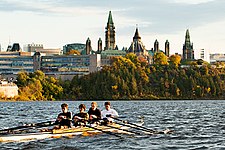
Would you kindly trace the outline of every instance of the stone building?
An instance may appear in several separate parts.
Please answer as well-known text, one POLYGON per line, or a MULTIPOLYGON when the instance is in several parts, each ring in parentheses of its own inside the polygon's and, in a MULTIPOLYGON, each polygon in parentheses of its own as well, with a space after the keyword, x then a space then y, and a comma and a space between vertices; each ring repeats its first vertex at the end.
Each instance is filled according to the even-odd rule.
POLYGON ((183 46, 183 60, 194 60, 194 54, 193 43, 191 43, 190 38, 189 30, 187 29, 186 31, 185 42, 183 46))
POLYGON ((106 29, 105 34, 105 46, 104 50, 114 50, 116 48, 115 39, 115 27, 113 22, 111 10, 109 13, 107 25, 105 29, 106 29))

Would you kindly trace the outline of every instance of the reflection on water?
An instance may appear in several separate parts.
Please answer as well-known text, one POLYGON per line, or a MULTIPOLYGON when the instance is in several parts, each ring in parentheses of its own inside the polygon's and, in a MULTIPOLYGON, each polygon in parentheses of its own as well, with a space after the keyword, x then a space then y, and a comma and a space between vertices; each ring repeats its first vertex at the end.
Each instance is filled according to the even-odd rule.
MULTIPOLYGON (((137 122, 142 117, 144 117, 145 125, 146 127, 157 130, 163 130, 167 128, 176 131, 172 134, 166 134, 135 136, 134 137, 123 135, 124 138, 118 138, 111 135, 104 134, 91 136, 77 136, 68 138, 48 139, 37 141, 14 143, 0 143, 0 149, 55 149, 69 149, 73 150, 88 149, 102 150, 111 149, 125 149, 129 150, 134 149, 152 149, 156 150, 167 149, 216 149, 225 149, 225 101, 113 101, 112 103, 113 107, 117 110, 124 120, 128 120, 131 122, 137 122)), ((62 102, 0 102, 0 129, 18 126, 27 123, 31 123, 42 122, 48 120, 54 120, 60 111, 60 106, 62 102)), ((68 102, 70 111, 78 112, 78 104, 83 103, 90 107, 90 102, 81 102, 78 101, 74 102, 68 102)), ((100 109, 103 109, 104 102, 98 102, 100 109)))

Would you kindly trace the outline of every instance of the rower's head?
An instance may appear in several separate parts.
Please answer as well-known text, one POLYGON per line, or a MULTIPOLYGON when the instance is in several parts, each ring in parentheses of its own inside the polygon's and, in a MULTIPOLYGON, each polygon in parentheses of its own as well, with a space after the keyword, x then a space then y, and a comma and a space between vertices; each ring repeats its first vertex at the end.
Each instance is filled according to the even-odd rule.
POLYGON ((110 102, 105 102, 105 106, 106 110, 109 110, 110 108, 110 102))
POLYGON ((91 105, 92 110, 95 110, 97 107, 97 102, 92 102, 91 105))
POLYGON ((61 105, 61 106, 63 113, 67 113, 68 111, 68 104, 64 103, 61 105))
POLYGON ((86 110, 86 106, 84 104, 80 104, 79 107, 80 112, 84 112, 86 110))

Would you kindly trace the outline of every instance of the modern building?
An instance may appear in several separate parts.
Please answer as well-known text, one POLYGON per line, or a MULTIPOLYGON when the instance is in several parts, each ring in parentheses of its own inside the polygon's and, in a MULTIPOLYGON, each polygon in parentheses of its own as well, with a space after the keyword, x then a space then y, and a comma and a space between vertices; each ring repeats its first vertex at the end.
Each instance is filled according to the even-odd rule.
POLYGON ((0 52, 0 75, 5 78, 9 78, 7 79, 13 78, 15 79, 17 75, 20 71, 33 72, 34 72, 33 64, 33 60, 32 53, 30 52, 0 52))
POLYGON ((200 59, 205 60, 205 51, 206 50, 202 49, 200 51, 200 59))
POLYGON ((63 47, 63 54, 65 54, 71 50, 77 50, 81 53, 83 53, 81 52, 86 50, 86 44, 77 43, 73 43, 71 44, 67 44, 64 46, 63 47))
POLYGON ((100 54, 92 55, 56 55, 48 56, 43 53, 37 52, 36 53, 32 52, 0 52, 0 75, 4 78, 8 78, 8 79, 12 78, 16 79, 18 73, 22 71, 25 71, 29 73, 33 72, 37 70, 42 70, 45 74, 50 75, 57 75, 57 77, 61 77, 64 79, 72 79, 73 76, 77 74, 79 75, 83 75, 88 74, 92 72, 98 71, 101 66, 101 58, 100 54))
POLYGON ((40 52, 44 49, 43 44, 35 44, 34 43, 30 44, 24 45, 23 51, 26 52, 40 52))
POLYGON ((42 56, 42 57, 38 59, 38 56, 36 56, 36 60, 41 60, 40 65, 41 66, 40 69, 41 70, 47 75, 53 76, 57 78, 61 78, 63 80, 72 79, 74 75, 80 75, 80 76, 91 73, 91 72, 95 72, 99 70, 101 66, 101 58, 100 54, 97 54, 93 55, 69 55, 49 56, 42 56))
POLYGON ((210 54, 210 64, 213 64, 217 62, 225 62, 225 54, 222 54, 217 53, 213 54, 210 54))
POLYGON ((194 54, 193 43, 191 43, 190 38, 189 30, 187 29, 186 31, 185 42, 183 46, 183 60, 194 60, 195 58, 194 59, 194 54))
POLYGON ((53 48, 55 49, 52 48, 50 49, 44 49, 39 52, 47 54, 45 55, 47 56, 60 55, 61 55, 62 52, 60 48, 53 48))
POLYGON ((11 46, 12 45, 8 45, 7 52, 15 52, 22 51, 21 47, 20 47, 19 43, 15 43, 11 46))
MULTIPOLYGON (((197 51, 199 51, 199 52, 197 56, 198 56, 198 59, 202 59, 203 60, 210 63, 210 59, 209 56, 210 58, 209 51, 210 50, 205 49, 201 49, 197 51)), ((194 55, 196 56, 196 54, 194 55)), ((195 58, 196 58, 197 57, 195 57, 195 58)))
POLYGON ((107 51, 102 51, 101 54, 101 66, 108 65, 106 66, 111 65, 112 62, 111 61, 113 57, 125 56, 127 53, 126 51, 120 50, 105 50, 107 51))
POLYGON ((27 72, 33 72, 33 58, 31 53, 29 52, 0 52, 0 73, 3 74, 16 74, 22 70, 26 71, 27 72))
POLYGON ((23 51, 26 52, 35 52, 46 53, 44 54, 48 56, 55 55, 60 55, 62 52, 60 48, 50 49, 45 49, 43 46, 43 44, 35 44, 34 43, 30 44, 24 45, 24 47, 23 51))

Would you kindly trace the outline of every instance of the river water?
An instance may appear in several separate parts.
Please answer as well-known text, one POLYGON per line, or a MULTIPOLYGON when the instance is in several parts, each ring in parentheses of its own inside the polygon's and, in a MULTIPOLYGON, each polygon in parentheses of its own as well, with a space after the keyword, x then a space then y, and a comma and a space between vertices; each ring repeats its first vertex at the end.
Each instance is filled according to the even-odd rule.
MULTIPOLYGON (((114 109, 118 111, 123 120, 127 120, 131 122, 138 122, 143 115, 144 119, 144 126, 156 130, 170 129, 175 131, 171 134, 146 135, 136 136, 121 135, 126 138, 119 138, 112 135, 103 134, 92 136, 76 136, 68 138, 47 139, 36 141, 19 142, 9 143, 0 143, 0 149, 44 149, 55 150, 60 149, 83 150, 110 150, 119 149, 128 150, 137 149, 160 150, 176 149, 185 150, 207 149, 214 150, 221 150, 225 149, 225 101, 220 100, 216 101, 183 101, 112 101, 111 103, 114 109)), ((0 102, 0 129, 18 126, 27 123, 32 123, 43 122, 47 120, 54 120, 61 110, 60 106, 63 102, 57 101, 59 102, 0 102)), ((83 102, 88 107, 90 107, 90 101, 80 102, 82 101, 69 101, 69 110, 75 113, 78 112, 78 105, 83 102)), ((100 110, 104 108, 104 102, 98 102, 100 110)))

